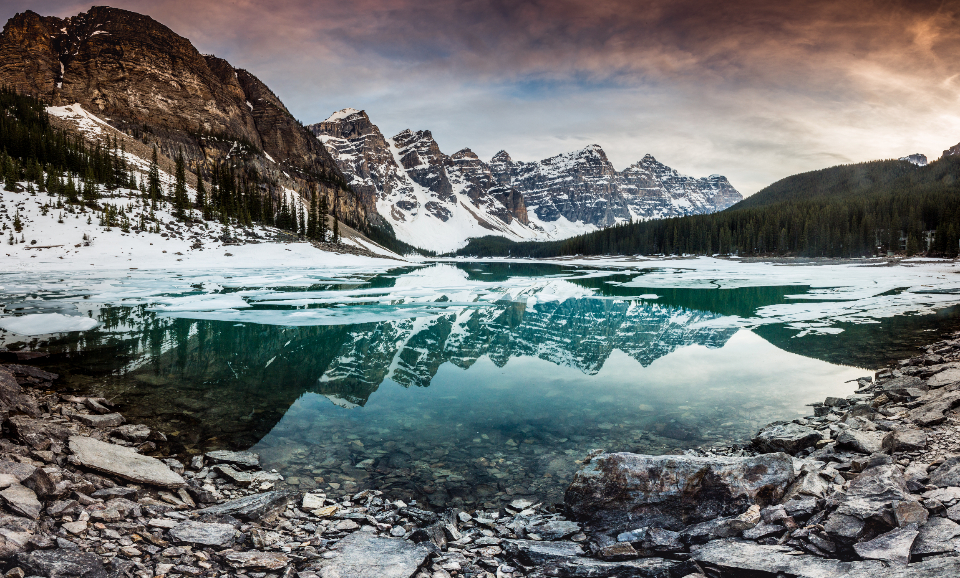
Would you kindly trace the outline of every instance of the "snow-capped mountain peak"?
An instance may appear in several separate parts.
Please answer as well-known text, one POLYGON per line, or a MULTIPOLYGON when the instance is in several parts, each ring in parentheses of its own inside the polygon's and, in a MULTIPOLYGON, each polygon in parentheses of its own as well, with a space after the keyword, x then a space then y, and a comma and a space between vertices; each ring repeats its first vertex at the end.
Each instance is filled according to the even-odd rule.
POLYGON ((360 192, 371 214, 376 214, 391 224, 400 240, 429 250, 450 251, 463 246, 472 236, 499 235, 516 240, 544 240, 565 238, 622 222, 707 213, 726 208, 743 199, 724 177, 717 175, 699 179, 682 175, 648 154, 622 172, 616 170, 598 143, 534 162, 516 161, 503 149, 486 164, 468 147, 446 156, 429 130, 404 130, 387 140, 363 112, 345 108, 325 121, 308 127, 326 146, 356 191, 360 192))

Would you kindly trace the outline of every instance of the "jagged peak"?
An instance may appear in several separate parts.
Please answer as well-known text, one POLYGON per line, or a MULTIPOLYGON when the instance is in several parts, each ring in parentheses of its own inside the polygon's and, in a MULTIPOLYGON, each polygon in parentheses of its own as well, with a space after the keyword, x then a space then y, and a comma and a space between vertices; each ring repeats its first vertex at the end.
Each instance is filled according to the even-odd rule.
POLYGON ((513 163, 511 156, 504 150, 499 150, 491 159, 491 163, 513 163))
POLYGON ((355 115, 360 114, 366 115, 364 111, 352 108, 345 108, 335 112, 323 122, 333 122, 343 120, 355 115))
POLYGON ((469 148, 463 148, 452 155, 451 158, 457 160, 465 158, 474 159, 479 159, 478 155, 469 148))

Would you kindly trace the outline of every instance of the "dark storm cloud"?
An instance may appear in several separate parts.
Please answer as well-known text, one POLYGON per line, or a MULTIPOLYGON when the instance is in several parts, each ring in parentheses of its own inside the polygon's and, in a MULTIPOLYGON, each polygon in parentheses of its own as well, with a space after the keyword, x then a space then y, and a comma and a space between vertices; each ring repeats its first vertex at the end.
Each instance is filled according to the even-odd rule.
MULTIPOLYGON (((806 1, 778 2, 743 0, 737 2, 588 0, 510 2, 497 0, 389 1, 385 0, 272 2, 194 0, 190 2, 125 0, 115 5, 149 14, 195 42, 201 51, 215 53, 263 78, 304 122, 315 122, 342 107, 364 108, 388 135, 405 128, 430 128, 446 153, 468 145, 485 158, 505 147, 515 158, 532 159, 598 142, 620 169, 649 152, 681 171, 696 174, 723 173, 748 194, 787 174, 834 164, 922 152, 932 156, 960 140, 957 57, 960 41, 958 2, 806 1)), ((87 5, 41 0, 18 6, 5 3, 9 15, 24 8, 64 16, 87 9, 87 5)))

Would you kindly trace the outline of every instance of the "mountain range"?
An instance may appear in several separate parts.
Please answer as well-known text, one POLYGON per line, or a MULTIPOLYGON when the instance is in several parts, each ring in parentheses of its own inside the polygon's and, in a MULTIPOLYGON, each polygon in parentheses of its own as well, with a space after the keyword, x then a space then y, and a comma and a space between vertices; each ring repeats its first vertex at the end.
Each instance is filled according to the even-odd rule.
MULTIPOLYGON (((598 144, 534 162, 515 161, 505 150, 484 161, 468 148, 449 155, 442 152, 429 130, 405 131, 387 139, 363 110, 343 109, 322 122, 304 128, 272 90, 251 73, 217 57, 200 53, 189 41, 148 16, 109 7, 96 7, 70 18, 45 17, 29 10, 11 17, 0 34, 0 84, 59 106, 77 106, 171 160, 182 150, 189 171, 208 182, 218 166, 228 166, 234 175, 276 199, 294 192, 309 200, 315 193, 326 197, 342 221, 365 233, 391 229, 398 240, 433 251, 450 251, 464 246, 470 238, 496 234, 512 240, 544 240, 564 238, 626 222, 716 212, 743 199, 724 176, 698 178, 683 176, 650 155, 618 172, 598 144)), ((389 241, 391 233, 376 235, 389 241)))
POLYGON ((500 235, 513 240, 539 240, 560 239, 625 222, 710 213, 732 206, 743 198, 724 176, 714 175, 699 179, 682 175, 649 155, 620 172, 615 169, 599 144, 534 162, 515 161, 504 149, 485 162, 467 147, 450 155, 443 153, 429 130, 405 130, 387 139, 364 111, 347 108, 337 112, 324 121, 307 127, 326 147, 354 190, 361 194, 368 211, 387 221, 401 240, 412 245, 447 251, 461 248, 471 236, 500 235))

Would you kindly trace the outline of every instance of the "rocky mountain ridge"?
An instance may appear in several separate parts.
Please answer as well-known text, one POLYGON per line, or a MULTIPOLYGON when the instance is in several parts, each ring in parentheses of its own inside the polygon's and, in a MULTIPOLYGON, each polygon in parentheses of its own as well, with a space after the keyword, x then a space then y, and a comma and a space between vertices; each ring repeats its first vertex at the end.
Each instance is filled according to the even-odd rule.
POLYGON ((226 163, 264 185, 262 189, 275 195, 285 187, 305 194, 313 186, 337 205, 341 219, 356 225, 367 223, 366 208, 343 184, 343 177, 330 155, 290 113, 277 96, 254 75, 212 55, 202 55, 189 41, 146 15, 99 5, 70 18, 45 17, 29 10, 11 17, 0 34, 0 83, 59 106, 78 104, 126 134, 158 148, 171 159, 182 149, 191 171, 207 176, 215 163, 226 163))
POLYGON ((378 213, 391 224, 401 240, 435 250, 452 250, 465 244, 466 238, 494 234, 517 240, 526 239, 541 240, 563 238, 623 222, 707 213, 724 209, 743 199, 725 177, 717 175, 699 179, 682 175, 649 155, 622 171, 616 171, 599 144, 534 162, 515 161, 503 150, 486 163, 467 147, 451 155, 444 154, 429 130, 404 130, 388 140, 364 111, 343 108, 324 121, 307 127, 324 143, 355 189, 361 192, 368 211, 378 213))

